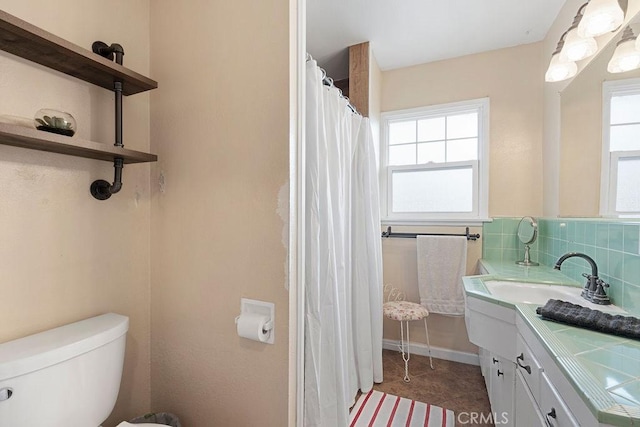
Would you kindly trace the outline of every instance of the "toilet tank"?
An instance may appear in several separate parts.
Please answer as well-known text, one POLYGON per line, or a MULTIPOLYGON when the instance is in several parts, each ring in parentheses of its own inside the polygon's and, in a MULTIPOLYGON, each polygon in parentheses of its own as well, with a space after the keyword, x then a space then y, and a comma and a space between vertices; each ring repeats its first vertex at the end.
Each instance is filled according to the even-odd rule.
POLYGON ((123 366, 128 317, 112 313, 108 313, 12 341, 0 344, 0 427, 98 427, 109 415, 113 409, 119 390, 123 366))

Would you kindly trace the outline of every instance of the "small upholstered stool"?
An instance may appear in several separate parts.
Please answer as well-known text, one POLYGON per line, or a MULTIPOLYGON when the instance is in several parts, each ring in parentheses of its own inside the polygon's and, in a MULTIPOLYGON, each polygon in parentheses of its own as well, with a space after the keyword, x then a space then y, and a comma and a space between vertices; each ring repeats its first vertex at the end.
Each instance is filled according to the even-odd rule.
POLYGON ((408 363, 410 359, 409 321, 424 320, 427 343, 431 369, 434 369, 431 354, 427 323, 427 318, 429 314, 428 310, 423 306, 416 303, 400 300, 384 302, 383 307, 383 313, 386 317, 400 322, 401 336, 401 343, 400 350, 402 353, 402 357, 405 363, 405 371, 404 382, 410 382, 408 368, 408 363), (405 342, 405 328, 406 330, 406 345, 405 342))

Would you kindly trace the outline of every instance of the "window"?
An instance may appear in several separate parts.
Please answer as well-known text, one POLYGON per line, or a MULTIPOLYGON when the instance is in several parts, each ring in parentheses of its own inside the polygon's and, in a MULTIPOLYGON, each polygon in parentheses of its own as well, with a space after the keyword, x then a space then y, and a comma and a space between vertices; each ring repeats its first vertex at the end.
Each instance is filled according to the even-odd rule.
POLYGON ((601 214, 607 216, 640 216, 640 79, 629 79, 603 83, 603 144, 601 198, 601 214))
POLYGON ((487 218, 488 182, 488 132, 489 98, 415 109, 384 113, 382 117, 383 135, 381 154, 381 189, 382 217, 385 222, 407 223, 442 222, 459 220, 482 219, 487 218))

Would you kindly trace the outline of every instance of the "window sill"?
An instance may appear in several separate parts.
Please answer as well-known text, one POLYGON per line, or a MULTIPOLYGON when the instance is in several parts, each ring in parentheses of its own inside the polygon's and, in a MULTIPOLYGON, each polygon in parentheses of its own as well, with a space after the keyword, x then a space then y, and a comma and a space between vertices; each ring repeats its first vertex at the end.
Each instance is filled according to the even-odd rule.
POLYGON ((640 215, 636 214, 628 214, 624 215, 620 214, 604 214, 599 217, 599 218, 604 220, 615 221, 625 221, 637 223, 640 219, 640 215))
POLYGON ((477 218, 455 219, 426 219, 418 220, 396 219, 381 219, 381 226, 454 226, 458 226, 481 227, 486 222, 492 222, 493 218, 477 218))

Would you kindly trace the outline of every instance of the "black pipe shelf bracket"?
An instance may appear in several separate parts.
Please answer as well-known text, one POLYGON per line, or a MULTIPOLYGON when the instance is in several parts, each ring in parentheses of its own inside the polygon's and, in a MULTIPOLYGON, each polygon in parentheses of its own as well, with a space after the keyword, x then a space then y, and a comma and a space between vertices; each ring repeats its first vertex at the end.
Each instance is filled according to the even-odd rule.
MULTIPOLYGON (((114 158, 114 181, 112 185, 108 181, 102 180, 96 180, 91 184, 90 191, 93 197, 99 200, 107 200, 114 194, 120 191, 122 187, 122 173, 124 161, 122 158, 114 158)), ((122 101, 123 91, 123 85, 122 81, 115 81, 113 90, 115 95, 115 141, 114 146, 123 148, 123 105, 122 101)), ((92 45, 92 51, 97 54, 102 56, 111 61, 115 60, 116 64, 123 65, 124 48, 119 44, 115 43, 108 45, 101 41, 95 41, 92 45)))
POLYGON ((98 86, 115 91, 115 142, 114 147, 76 137, 72 138, 44 132, 9 124, 0 123, 0 144, 114 162, 114 180, 112 184, 104 180, 98 180, 92 183, 90 191, 96 199, 105 200, 122 189, 122 172, 124 164, 151 162, 157 161, 157 155, 124 149, 122 125, 122 97, 158 88, 157 82, 122 66, 123 62, 124 50, 120 44, 114 43, 110 45, 100 41, 93 42, 91 51, 72 43, 5 12, 0 9, 0 49, 9 53, 98 86))
POLYGON ((90 191, 93 197, 99 200, 106 200, 110 198, 112 194, 114 194, 120 191, 122 187, 122 173, 124 161, 121 157, 114 160, 114 181, 112 185, 108 181, 102 180, 96 180, 91 184, 90 191))

